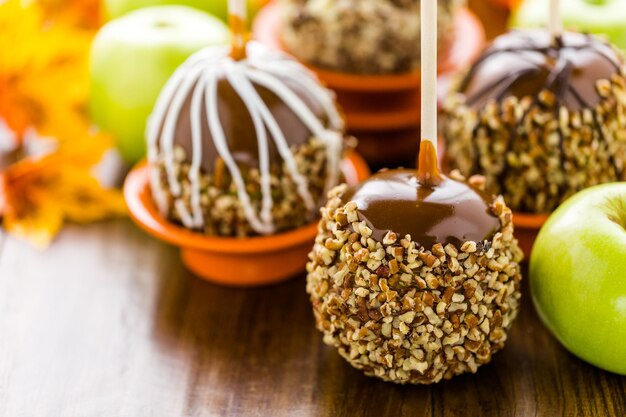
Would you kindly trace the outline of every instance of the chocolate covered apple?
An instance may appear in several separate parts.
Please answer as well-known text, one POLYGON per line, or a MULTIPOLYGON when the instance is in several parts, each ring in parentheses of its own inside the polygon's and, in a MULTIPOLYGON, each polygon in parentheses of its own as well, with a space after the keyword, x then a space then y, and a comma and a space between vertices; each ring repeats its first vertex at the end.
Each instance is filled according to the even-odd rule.
POLYGON ((334 102, 332 93, 322 87, 311 73, 291 58, 253 42, 246 44, 244 37, 235 35, 232 48, 207 48, 194 55, 178 69, 162 91, 149 123, 148 139, 149 159, 152 174, 151 187, 156 203, 164 216, 189 228, 209 235, 228 236, 266 235, 295 228, 313 220, 328 191, 339 182, 344 133, 343 121, 334 102))
POLYGON ((323 209, 318 235, 307 266, 307 285, 318 329, 324 334, 324 341, 335 348, 351 365, 367 374, 398 383, 430 384, 466 372, 475 372, 479 366, 490 361, 493 354, 504 346, 508 331, 519 309, 522 253, 514 237, 511 212, 502 199, 482 192, 482 178, 474 177, 467 181, 456 174, 446 176, 440 173, 433 140, 436 136, 436 32, 432 24, 436 11, 434 1, 422 4, 423 18, 427 23, 422 46, 426 53, 422 64, 423 136, 417 170, 382 171, 354 188, 342 185, 331 191, 329 201, 323 209))
MULTIPOLYGON (((331 1, 305 0, 280 0, 283 22, 281 35, 284 46, 289 52, 305 62, 319 67, 347 73, 368 74, 382 74, 405 73, 419 69, 420 59, 420 0, 353 0, 331 1)), ((453 15, 464 0, 439 0, 439 47, 443 50, 450 41, 453 34, 453 15)))
POLYGON ((486 176, 486 190, 503 195, 513 210, 536 213, 548 213, 577 191, 596 184, 626 179, 626 82, 623 56, 608 43, 590 35, 568 32, 554 34, 546 30, 513 31, 496 39, 465 75, 448 101, 445 110, 444 135, 447 141, 450 168, 457 168, 466 176, 480 174, 486 176))

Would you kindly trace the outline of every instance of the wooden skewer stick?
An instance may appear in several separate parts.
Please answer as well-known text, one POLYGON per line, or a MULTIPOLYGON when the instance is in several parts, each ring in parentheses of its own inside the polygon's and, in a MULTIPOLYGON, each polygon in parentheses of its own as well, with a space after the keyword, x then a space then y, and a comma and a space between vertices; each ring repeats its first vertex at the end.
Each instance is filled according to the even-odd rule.
POLYGON ((421 7, 421 134, 420 153, 418 163, 418 178, 423 185, 436 185, 442 180, 438 165, 437 150, 438 135, 437 122, 437 7, 437 0, 421 0, 421 7))
POLYGON ((246 46, 249 36, 248 37, 247 20, 247 5, 246 0, 228 0, 229 14, 229 23, 232 34, 232 44, 231 57, 236 60, 242 60, 246 58, 246 46))
POLYGON ((553 39, 559 38, 562 34, 563 29, 560 10, 560 0, 550 0, 549 23, 549 30, 551 34, 553 39))

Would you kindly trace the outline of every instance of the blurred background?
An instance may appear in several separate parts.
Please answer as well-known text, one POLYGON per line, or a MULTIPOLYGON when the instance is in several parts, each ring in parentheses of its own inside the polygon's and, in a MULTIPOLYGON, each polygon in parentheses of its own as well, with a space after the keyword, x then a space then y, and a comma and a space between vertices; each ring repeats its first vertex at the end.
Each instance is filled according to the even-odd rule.
MULTIPOLYGON (((145 124, 160 89, 176 67, 195 51, 205 46, 228 43, 227 0, 5 0, 0 3, 0 173, 0 213, 5 231, 30 240, 35 246, 46 247, 66 221, 84 223, 125 215, 124 201, 116 188, 124 171, 145 156, 144 134, 145 124)), ((319 75, 337 93, 347 115, 349 129, 362 141, 359 150, 373 167, 412 164, 415 158, 419 125, 419 87, 410 85, 402 95, 393 96, 394 107, 387 107, 389 99, 368 91, 344 91, 321 71, 319 75)), ((474 59, 488 40, 505 31, 509 25, 536 26, 545 25, 547 8, 542 0, 471 0, 454 2, 454 15, 464 12, 465 19, 455 29, 456 36, 442 50, 452 63, 441 70, 443 88, 474 59)), ((607 13, 601 0, 564 0, 563 17, 566 26, 605 34, 623 48, 626 31, 618 12, 607 13), (588 12, 591 2, 602 19, 588 12)), ((281 0, 268 6, 266 0, 248 0, 251 22, 264 7, 274 10, 266 13, 262 23, 253 22, 253 34, 271 42, 275 32, 280 34, 282 21, 274 15, 294 1, 281 0)), ((331 68, 335 72, 342 72, 342 68, 331 68)))

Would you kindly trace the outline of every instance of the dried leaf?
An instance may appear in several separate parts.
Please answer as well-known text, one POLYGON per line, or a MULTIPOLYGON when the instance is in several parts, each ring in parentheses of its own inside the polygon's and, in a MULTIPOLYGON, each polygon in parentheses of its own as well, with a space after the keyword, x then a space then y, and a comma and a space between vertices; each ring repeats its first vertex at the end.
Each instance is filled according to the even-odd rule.
POLYGON ((83 142, 93 146, 84 146, 68 152, 60 150, 40 158, 27 158, 13 165, 4 171, 0 177, 0 212, 3 216, 3 226, 8 232, 26 239, 39 247, 46 247, 59 231, 65 221, 80 223, 87 223, 126 215, 126 210, 123 198, 119 191, 104 189, 90 171, 94 161, 100 160, 104 148, 97 135, 83 142))
POLYGON ((85 105, 88 94, 88 52, 93 33, 59 24, 46 24, 43 10, 36 4, 24 5, 18 0, 0 1, 0 38, 4 44, 12 47, 0 47, 0 116, 8 126, 20 138, 28 129, 33 128, 41 135, 70 138, 78 135, 62 134, 73 130, 82 131, 87 123, 85 115, 85 105))
POLYGON ((10 0, 0 2, 0 39, 11 48, 0 48, 0 146, 0 211, 3 227, 9 232, 27 239, 42 248, 48 245, 66 221, 85 223, 123 215, 127 212, 120 191, 104 189, 92 175, 93 168, 112 145, 111 137, 92 130, 85 111, 88 93, 87 57, 94 30, 84 30, 95 25, 80 19, 94 17, 93 9, 97 0, 10 0))

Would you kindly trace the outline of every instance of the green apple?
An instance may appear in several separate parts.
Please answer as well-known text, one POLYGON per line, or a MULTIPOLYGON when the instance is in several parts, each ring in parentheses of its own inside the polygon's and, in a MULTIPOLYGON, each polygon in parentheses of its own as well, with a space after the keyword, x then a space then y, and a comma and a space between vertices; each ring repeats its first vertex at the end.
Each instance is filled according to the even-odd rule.
MULTIPOLYGON (((183 5, 200 9, 220 18, 224 21, 227 21, 228 7, 228 0, 104 0, 106 15, 110 18, 115 18, 134 10, 146 7, 158 5, 183 5)), ((250 17, 251 19, 268 0, 247 0, 250 17)))
MULTIPOLYGON (((626 50, 626 2, 622 0, 561 0, 561 13, 564 26, 569 29, 585 32, 604 35, 619 48, 626 50)), ((546 26, 548 21, 549 7, 549 0, 525 0, 511 17, 511 26, 524 28, 546 26)))
POLYGON ((135 11, 108 23, 99 31, 92 45, 90 59, 91 92, 90 107, 92 118, 99 127, 116 135, 119 151, 128 163, 133 163, 145 156, 145 128, 147 119, 162 88, 174 71, 189 55, 206 46, 228 43, 230 36, 228 29, 222 21, 199 10, 183 6, 156 6, 135 11))
POLYGON ((556 210, 539 233, 530 260, 530 283, 532 298, 539 315, 553 335, 572 353, 597 367, 626 376, 626 183, 611 183, 590 188, 572 197, 556 210))

